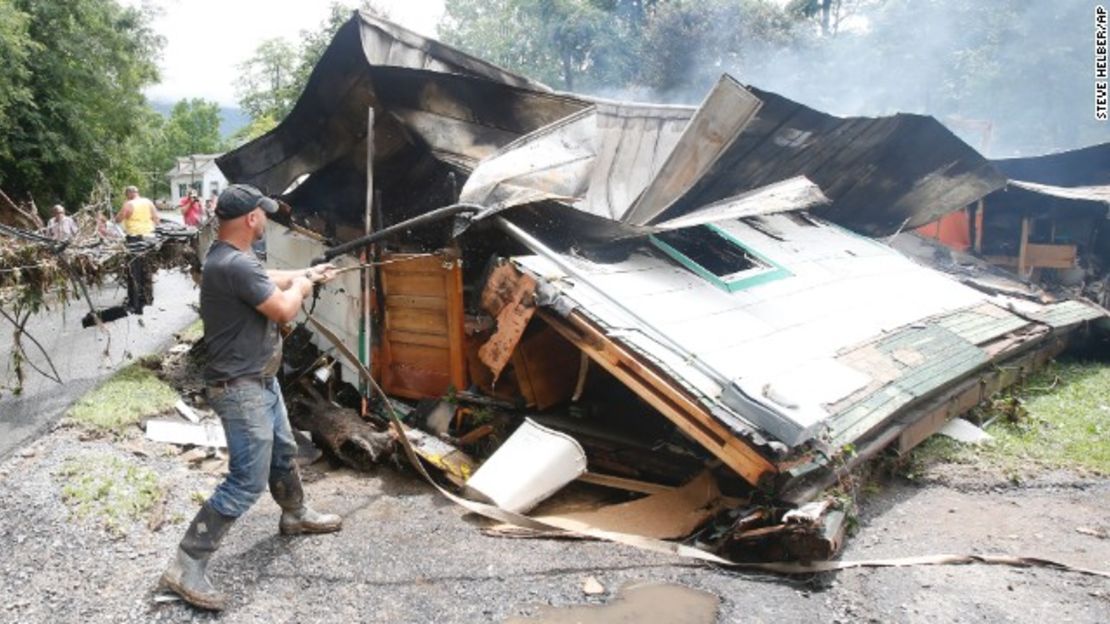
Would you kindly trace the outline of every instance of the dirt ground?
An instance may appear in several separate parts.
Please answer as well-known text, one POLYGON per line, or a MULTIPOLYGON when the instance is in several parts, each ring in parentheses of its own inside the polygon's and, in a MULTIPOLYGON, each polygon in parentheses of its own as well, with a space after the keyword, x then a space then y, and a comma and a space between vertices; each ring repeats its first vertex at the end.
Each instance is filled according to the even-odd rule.
MULTIPOLYGON (((740 573, 598 542, 487 537, 462 512, 412 475, 387 466, 370 475, 317 464, 308 469, 308 494, 317 507, 343 514, 346 529, 335 535, 289 538, 277 535, 278 507, 266 498, 235 525, 213 563, 213 578, 234 596, 229 610, 219 616, 198 612, 178 602, 155 603, 155 583, 203 495, 217 484, 218 475, 189 463, 176 447, 144 441, 137 430, 120 440, 86 439, 76 427, 60 427, 0 465, 0 618, 12 622, 188 622, 218 619, 229 622, 497 622, 536 615, 542 608, 607 603, 623 585, 639 582, 672 582, 720 596, 718 622, 1105 622, 1110 611, 1110 580, 1067 572, 977 565, 853 570, 802 578, 740 573), (144 519, 120 525, 121 534, 106 530, 101 519, 76 517, 63 499, 68 467, 106 456, 154 472, 167 493, 163 527, 152 532, 144 519), (582 585, 592 576, 606 589, 600 595, 586 595, 582 585)), ((1110 480, 1067 473, 1044 474, 1016 486, 987 472, 940 464, 911 482, 896 478, 865 489, 858 530, 843 554, 845 560, 944 553, 998 553, 1035 555, 1090 568, 1110 570, 1110 520, 1107 516, 1110 480)))

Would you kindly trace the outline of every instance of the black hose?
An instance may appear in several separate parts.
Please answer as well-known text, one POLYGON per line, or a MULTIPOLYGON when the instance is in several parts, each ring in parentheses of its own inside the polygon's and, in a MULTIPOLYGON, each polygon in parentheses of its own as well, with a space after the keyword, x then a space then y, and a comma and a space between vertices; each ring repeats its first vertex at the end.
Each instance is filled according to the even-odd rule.
POLYGON ((376 231, 364 236, 327 249, 323 255, 312 260, 312 265, 327 262, 344 253, 364 247, 396 233, 416 227, 439 221, 465 213, 475 213, 483 211, 485 207, 475 204, 459 203, 434 210, 376 231))

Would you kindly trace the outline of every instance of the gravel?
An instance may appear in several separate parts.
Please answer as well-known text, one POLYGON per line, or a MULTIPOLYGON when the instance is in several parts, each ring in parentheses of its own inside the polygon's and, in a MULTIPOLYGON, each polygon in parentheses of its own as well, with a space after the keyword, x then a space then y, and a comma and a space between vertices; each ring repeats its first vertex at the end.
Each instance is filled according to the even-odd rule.
MULTIPOLYGON (((229 622, 497 622, 513 616, 534 616, 541 607, 607 603, 623 584, 646 581, 674 582, 721 596, 720 622, 853 622, 1044 621, 1101 622, 1110 610, 1110 583, 1103 579, 1047 570, 975 566, 857 570, 797 579, 733 572, 604 543, 568 540, 495 538, 481 534, 474 520, 412 476, 387 466, 370 475, 312 466, 306 478, 308 496, 316 507, 344 515, 345 530, 333 535, 287 538, 277 535, 278 507, 266 497, 234 526, 214 560, 211 576, 233 597, 229 609, 220 616, 196 611, 179 602, 156 603, 156 581, 197 507, 190 494, 211 491, 219 477, 190 466, 175 447, 144 441, 136 430, 124 440, 83 440, 75 428, 58 427, 0 465, 0 622, 193 622, 217 619, 229 622), (152 533, 142 519, 126 527, 126 535, 115 537, 92 518, 74 519, 62 499, 60 469, 67 459, 92 453, 112 454, 155 471, 167 491, 166 515, 177 520, 152 533), (582 584, 592 575, 607 589, 601 596, 585 595, 582 584)), ((1110 569, 1110 541, 1074 530, 1081 526, 1106 531, 1110 481, 1087 478, 1083 486, 973 491, 940 484, 889 483, 864 503, 860 531, 849 543, 845 558, 905 556, 943 552, 999 552, 1035 554, 1093 568, 1110 569)))

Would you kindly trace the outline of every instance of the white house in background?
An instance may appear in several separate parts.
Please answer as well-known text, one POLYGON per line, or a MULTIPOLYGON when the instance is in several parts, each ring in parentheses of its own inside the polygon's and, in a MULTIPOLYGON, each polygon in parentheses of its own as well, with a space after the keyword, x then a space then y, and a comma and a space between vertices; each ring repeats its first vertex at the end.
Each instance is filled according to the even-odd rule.
POLYGON ((190 188, 196 188, 202 199, 211 197, 213 193, 219 194, 228 184, 227 180, 217 166, 214 160, 223 154, 195 154, 190 156, 178 157, 175 166, 166 174, 169 179, 172 205, 176 205, 187 193, 190 188))

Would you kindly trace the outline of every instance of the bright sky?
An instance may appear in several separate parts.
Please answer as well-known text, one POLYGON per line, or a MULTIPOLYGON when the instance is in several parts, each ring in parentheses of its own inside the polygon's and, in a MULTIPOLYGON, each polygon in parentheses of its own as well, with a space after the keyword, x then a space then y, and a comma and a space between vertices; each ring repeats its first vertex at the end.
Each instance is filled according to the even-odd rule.
MULTIPOLYGON (((336 0, 120 0, 123 4, 133 6, 145 4, 159 8, 161 13, 154 23, 154 29, 166 39, 161 62, 162 82, 148 89, 145 95, 152 100, 176 101, 183 98, 199 97, 232 106, 236 105, 235 85, 237 78, 236 66, 251 56, 258 44, 268 38, 285 37, 295 42, 300 31, 317 29, 328 13, 329 6, 336 0)), ((387 10, 392 21, 427 36, 435 36, 435 26, 443 12, 443 0, 376 0, 374 4, 387 10)), ((341 4, 358 5, 357 0, 345 0, 341 4)))

